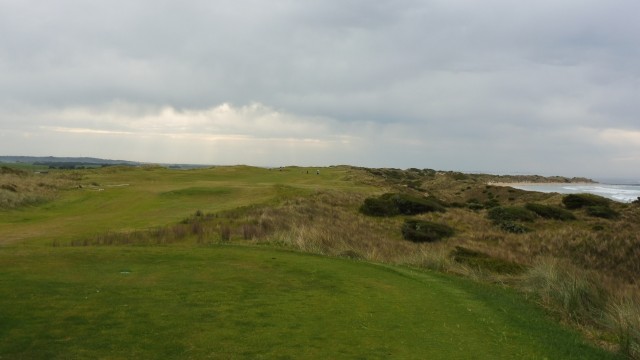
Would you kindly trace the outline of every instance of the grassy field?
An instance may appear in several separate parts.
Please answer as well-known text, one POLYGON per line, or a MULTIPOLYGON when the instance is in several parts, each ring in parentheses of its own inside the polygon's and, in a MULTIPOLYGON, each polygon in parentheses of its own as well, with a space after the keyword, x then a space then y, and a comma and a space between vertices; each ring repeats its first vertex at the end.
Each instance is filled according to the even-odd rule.
POLYGON ((32 206, 11 211, 2 211, 0 225, 1 243, 21 242, 44 243, 57 239, 62 241, 105 232, 146 228, 174 223, 198 210, 212 212, 254 204, 261 204, 309 193, 317 189, 337 189, 348 187, 352 190, 359 191, 359 186, 343 181, 348 172, 346 168, 325 168, 320 175, 315 175, 315 169, 288 168, 284 171, 245 167, 217 168, 194 170, 172 170, 160 167, 138 168, 119 167, 94 170, 71 171, 39 175, 41 181, 58 182, 65 179, 64 187, 57 199, 36 207, 32 206))
POLYGON ((509 292, 472 284, 460 279, 412 270, 268 249, 222 245, 207 247, 143 247, 0 249, 0 355, 10 359, 97 358, 367 358, 445 359, 458 358, 494 359, 602 359, 615 357, 586 345, 581 338, 546 319, 542 312, 509 292))
POLYGON ((2 170, 0 184, 0 264, 0 358, 160 358, 389 358, 616 358, 612 354, 585 343, 584 337, 555 323, 559 319, 576 324, 600 344, 618 342, 622 354, 637 355, 638 323, 634 287, 627 279, 638 273, 634 259, 638 211, 633 207, 614 207, 622 215, 615 220, 592 219, 583 211, 574 211, 578 219, 569 224, 543 219, 526 225, 536 231, 524 234, 507 233, 489 220, 480 204, 559 203, 558 197, 487 186, 483 178, 390 171, 384 173, 348 167, 304 168, 265 169, 239 166, 189 170, 173 170, 160 167, 114 167, 33 174, 2 170), (374 218, 358 212, 365 198, 389 192, 428 194, 446 202, 447 212, 423 214, 416 218, 451 225, 456 234, 445 241, 423 244, 403 240, 400 229, 407 216, 374 218), (624 295, 607 300, 592 279, 610 279, 622 273, 614 290, 624 295), (486 282, 510 284, 519 291, 506 290, 486 282), (608 247, 608 256, 594 257, 602 248, 602 240, 608 247), (543 312, 535 303, 548 307, 543 312))

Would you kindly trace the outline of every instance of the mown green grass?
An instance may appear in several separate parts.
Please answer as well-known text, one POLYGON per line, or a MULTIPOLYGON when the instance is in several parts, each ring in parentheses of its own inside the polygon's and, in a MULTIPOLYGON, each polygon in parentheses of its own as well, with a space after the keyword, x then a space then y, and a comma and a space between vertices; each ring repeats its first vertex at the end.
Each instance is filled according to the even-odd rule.
POLYGON ((344 180, 348 169, 339 167, 323 168, 320 175, 316 175, 314 169, 298 168, 286 168, 282 170, 240 166, 189 170, 173 170, 161 167, 141 168, 118 167, 92 170, 68 171, 80 177, 75 187, 62 191, 56 200, 42 205, 0 212, 0 244, 17 242, 50 243, 54 240, 65 242, 83 236, 89 236, 105 232, 146 228, 174 223, 198 210, 205 212, 215 212, 248 205, 266 203, 293 196, 306 194, 321 189, 331 189, 348 188, 352 191, 362 191, 368 187, 344 180))
POLYGON ((578 336, 547 320, 541 312, 512 293, 447 276, 401 268, 259 248, 228 246, 198 247, 163 247, 45 248, 31 249, 8 247, 0 249, 0 356, 13 359, 98 358, 122 359, 137 358, 374 358, 439 359, 465 358, 486 359, 605 359, 613 356, 587 346, 578 336))

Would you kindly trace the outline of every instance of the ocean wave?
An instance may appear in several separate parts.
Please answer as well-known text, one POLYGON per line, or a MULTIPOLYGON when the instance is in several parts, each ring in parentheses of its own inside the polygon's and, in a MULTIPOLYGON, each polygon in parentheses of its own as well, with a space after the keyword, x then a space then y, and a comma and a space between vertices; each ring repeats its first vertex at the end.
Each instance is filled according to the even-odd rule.
POLYGON ((589 193, 609 198, 616 201, 628 203, 637 199, 640 197, 640 188, 636 185, 612 185, 608 184, 586 185, 570 185, 560 184, 556 185, 546 184, 528 184, 530 185, 514 186, 516 188, 529 191, 535 191, 549 193, 553 192, 566 194, 573 193, 589 193))

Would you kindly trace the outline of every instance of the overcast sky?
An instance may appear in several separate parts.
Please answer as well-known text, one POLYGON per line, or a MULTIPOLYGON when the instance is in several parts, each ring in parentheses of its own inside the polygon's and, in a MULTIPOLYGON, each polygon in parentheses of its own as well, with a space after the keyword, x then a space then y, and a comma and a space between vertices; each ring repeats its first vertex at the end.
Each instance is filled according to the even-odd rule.
POLYGON ((165 163, 244 164, 263 166, 348 164, 371 167, 424 168, 502 173, 534 173, 542 175, 640 177, 640 2, 636 0, 542 0, 525 2, 506 0, 285 0, 183 1, 0 0, 0 155, 86 156, 165 163))

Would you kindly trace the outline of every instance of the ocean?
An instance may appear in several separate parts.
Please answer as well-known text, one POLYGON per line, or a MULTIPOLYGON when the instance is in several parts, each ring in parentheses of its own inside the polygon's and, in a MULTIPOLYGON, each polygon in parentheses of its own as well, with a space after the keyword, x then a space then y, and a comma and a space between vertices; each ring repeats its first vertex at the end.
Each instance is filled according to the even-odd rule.
POLYGON ((635 181, 610 179, 605 182, 600 182, 592 184, 538 184, 512 185, 512 187, 528 191, 535 191, 548 193, 553 192, 564 194, 579 193, 589 193, 605 197, 617 201, 627 203, 634 201, 640 197, 640 182, 635 181))

